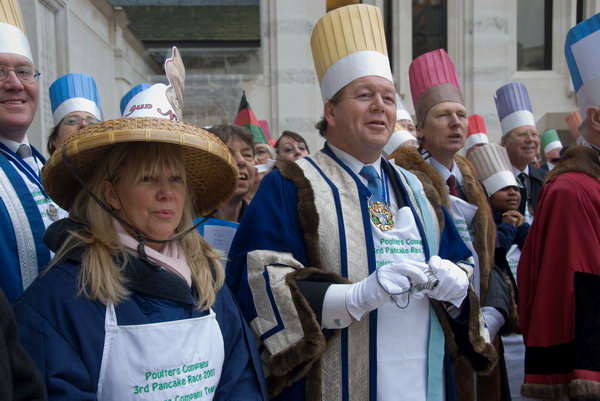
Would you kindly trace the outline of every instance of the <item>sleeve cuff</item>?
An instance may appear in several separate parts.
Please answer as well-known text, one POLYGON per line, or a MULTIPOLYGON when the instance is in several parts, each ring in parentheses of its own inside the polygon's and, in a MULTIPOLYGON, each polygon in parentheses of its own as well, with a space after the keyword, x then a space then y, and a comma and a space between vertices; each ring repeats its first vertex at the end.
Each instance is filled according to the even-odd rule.
POLYGON ((493 340, 500 329, 505 323, 505 319, 501 312, 499 312, 496 308, 488 306, 482 306, 481 310, 484 316, 485 323, 490 335, 490 339, 493 340))
POLYGON ((322 318, 322 329, 342 329, 349 326, 352 322, 352 318, 347 309, 346 304, 346 294, 351 285, 349 284, 331 284, 328 288, 323 301, 322 318))

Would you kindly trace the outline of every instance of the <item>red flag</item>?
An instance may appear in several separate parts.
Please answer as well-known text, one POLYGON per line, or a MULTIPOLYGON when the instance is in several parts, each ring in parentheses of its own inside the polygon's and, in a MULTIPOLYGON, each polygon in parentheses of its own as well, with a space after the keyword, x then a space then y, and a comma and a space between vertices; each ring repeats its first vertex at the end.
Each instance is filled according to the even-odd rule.
POLYGON ((259 122, 251 108, 248 102, 244 90, 243 93, 238 110, 237 114, 234 120, 235 125, 245 126, 252 134, 254 143, 262 143, 266 144, 267 142, 265 135, 261 127, 259 122))

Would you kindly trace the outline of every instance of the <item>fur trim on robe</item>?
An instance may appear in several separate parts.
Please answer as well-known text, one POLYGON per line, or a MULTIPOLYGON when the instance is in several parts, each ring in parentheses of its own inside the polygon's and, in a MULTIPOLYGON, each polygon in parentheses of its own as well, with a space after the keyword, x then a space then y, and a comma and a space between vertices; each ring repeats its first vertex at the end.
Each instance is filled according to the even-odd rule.
MULTIPOLYGON (((480 315, 480 300, 484 298, 487 292, 490 274, 494 264, 494 256, 496 228, 486 194, 478 180, 472 164, 466 159, 460 156, 455 156, 455 161, 463 176, 463 190, 467 201, 478 208, 473 220, 475 235, 473 242, 474 248, 479 257, 480 269, 480 298, 472 290, 470 294, 471 316, 469 324, 469 339, 475 350, 488 355, 492 353, 490 348, 494 349, 493 353, 497 356, 497 350, 493 345, 486 342, 481 334, 479 323, 476 317, 480 315)), ((497 364, 489 365, 484 369, 479 369, 463 357, 454 358, 454 366, 458 395, 461 400, 470 400, 483 399, 492 401, 499 400, 499 385, 501 381, 501 373, 497 364), (476 387, 474 380, 474 372, 481 376, 476 387)), ((399 148, 390 156, 396 164, 416 174, 423 181, 430 182, 438 192, 442 204, 448 209, 450 203, 447 187, 441 176, 433 166, 424 160, 419 152, 410 148, 399 148)), ((512 302, 510 308, 506 332, 513 332, 518 330, 518 316, 516 303, 512 302)), ((511 300, 515 299, 511 281, 508 277, 504 277, 511 300)))
MULTIPOLYGON (((309 258, 316 267, 308 267, 286 275, 286 282, 290 288, 294 303, 297 309, 306 338, 299 347, 294 347, 279 355, 273 365, 272 374, 267 380, 271 396, 277 395, 285 388, 302 377, 306 377, 306 400, 321 400, 321 379, 320 358, 324 351, 325 338, 315 315, 296 285, 297 280, 312 278, 319 278, 338 283, 348 283, 347 279, 335 273, 327 273, 320 270, 321 263, 318 251, 319 238, 318 234, 319 218, 314 202, 314 193, 309 181, 305 178, 302 169, 294 163, 280 160, 276 165, 283 177, 293 181, 297 189, 299 217, 309 258)), ((474 331, 470 330, 469 339, 477 355, 478 362, 482 367, 484 373, 489 371, 496 365, 497 355, 494 347, 487 343, 479 336, 474 335, 474 331)), ((434 208, 441 227, 443 227, 444 221, 441 205, 444 198, 439 193, 445 189, 445 185, 425 180, 426 176, 419 173, 427 197, 434 208)), ((448 350, 451 357, 459 357, 459 352, 451 326, 444 306, 436 301, 431 301, 444 331, 448 350)), ((478 302, 474 294, 469 296, 470 308, 475 309, 477 313, 470 315, 470 327, 478 324, 478 302)))

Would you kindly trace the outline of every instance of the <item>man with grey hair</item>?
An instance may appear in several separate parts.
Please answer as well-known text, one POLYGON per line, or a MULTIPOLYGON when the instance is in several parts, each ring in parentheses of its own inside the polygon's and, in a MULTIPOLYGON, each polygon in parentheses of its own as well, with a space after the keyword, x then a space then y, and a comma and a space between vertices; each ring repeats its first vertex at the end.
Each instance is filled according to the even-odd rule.
POLYGON ((50 252, 43 243, 42 238, 47 226, 66 215, 47 195, 41 183, 40 172, 45 160, 41 154, 28 143, 27 132, 37 110, 39 94, 39 72, 35 69, 29 44, 24 32, 20 11, 16 0, 2 0, 0 11, 0 223, 3 228, 0 232, 0 256, 3 262, 0 277, 0 285, 11 303, 27 287, 50 260, 50 252))
POLYGON ((546 173, 545 170, 535 167, 533 163, 538 154, 540 146, 540 137, 536 125, 527 89, 524 84, 517 82, 511 82, 497 89, 494 98, 502 130, 501 145, 506 148, 510 160, 513 167, 513 172, 518 182, 521 195, 521 203, 518 211, 525 216, 527 222, 531 224, 538 203, 539 197, 546 173))

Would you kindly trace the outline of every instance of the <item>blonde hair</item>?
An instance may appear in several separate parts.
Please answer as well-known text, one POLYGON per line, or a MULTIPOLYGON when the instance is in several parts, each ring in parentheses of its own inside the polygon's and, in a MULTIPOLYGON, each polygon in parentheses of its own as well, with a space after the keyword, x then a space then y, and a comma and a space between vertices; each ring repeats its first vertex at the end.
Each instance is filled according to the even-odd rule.
MULTIPOLYGON (((70 212, 70 218, 83 224, 86 229, 78 232, 71 232, 50 263, 49 268, 59 263, 70 252, 76 248, 83 247, 83 253, 79 278, 80 293, 90 298, 106 304, 110 301, 116 304, 122 301, 130 294, 123 271, 129 260, 129 255, 120 244, 112 223, 106 211, 92 199, 83 188, 76 197, 70 212)), ((104 195, 104 191, 110 180, 114 185, 121 180, 126 183, 140 182, 142 177, 148 175, 153 176, 165 168, 182 176, 185 183, 185 171, 182 151, 178 145, 158 143, 126 143, 113 146, 97 167, 93 176, 86 182, 91 191, 107 205, 104 195)), ((183 250, 191 271, 192 287, 197 295, 197 309, 205 310, 214 304, 217 293, 224 281, 224 272, 219 260, 220 253, 214 249, 195 230, 176 240, 183 250)), ((192 226, 194 213, 192 196, 187 194, 182 218, 174 233, 180 233, 192 226)))

